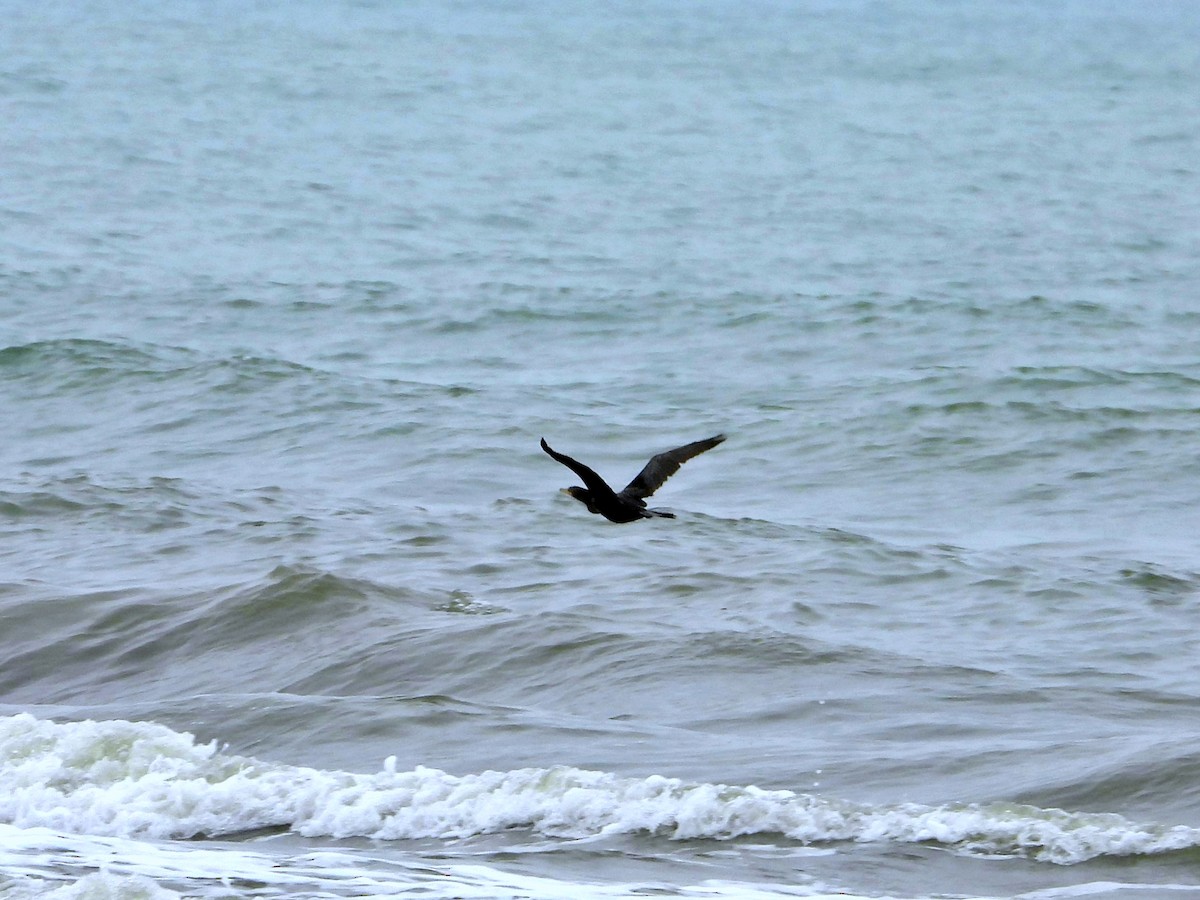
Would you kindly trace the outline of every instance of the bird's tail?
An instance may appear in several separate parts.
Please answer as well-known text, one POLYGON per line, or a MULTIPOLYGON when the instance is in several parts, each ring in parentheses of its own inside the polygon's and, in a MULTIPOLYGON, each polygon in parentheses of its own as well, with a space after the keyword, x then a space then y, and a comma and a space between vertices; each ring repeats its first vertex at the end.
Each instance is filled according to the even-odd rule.
POLYGON ((661 510, 653 509, 648 509, 643 511, 644 517, 676 518, 675 514, 661 510))

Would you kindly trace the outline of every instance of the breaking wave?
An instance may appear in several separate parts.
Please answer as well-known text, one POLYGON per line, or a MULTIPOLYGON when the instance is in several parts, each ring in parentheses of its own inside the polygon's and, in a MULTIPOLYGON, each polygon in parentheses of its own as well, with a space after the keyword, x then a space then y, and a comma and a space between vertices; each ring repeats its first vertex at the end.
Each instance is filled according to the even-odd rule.
POLYGON ((21 714, 0 719, 0 821, 22 829, 41 828, 100 836, 166 839, 227 836, 263 828, 286 828, 308 837, 394 839, 456 839, 522 828, 545 836, 572 839, 643 833, 678 839, 724 840, 749 835, 777 836, 807 845, 834 842, 934 843, 964 854, 1026 857, 1070 865, 1097 857, 1153 854, 1200 846, 1200 829, 1183 826, 1141 825, 1115 814, 1077 813, 1016 804, 870 805, 782 790, 683 781, 661 776, 633 778, 563 766, 453 775, 430 767, 398 772, 391 758, 373 775, 276 764, 225 753, 213 742, 205 744, 159 724, 122 721, 56 723, 21 714))

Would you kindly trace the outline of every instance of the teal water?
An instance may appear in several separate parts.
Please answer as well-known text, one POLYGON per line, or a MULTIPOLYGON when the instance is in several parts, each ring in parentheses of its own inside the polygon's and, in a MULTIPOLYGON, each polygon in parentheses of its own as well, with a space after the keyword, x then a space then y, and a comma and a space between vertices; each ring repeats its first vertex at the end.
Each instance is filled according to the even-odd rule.
POLYGON ((1195 740, 1200 373, 1193 336, 1200 321, 1200 17, 1190 4, 753 4, 330 4, 0 7, 0 421, 0 896, 639 896, 1147 897, 1200 895, 1195 740), (540 436, 623 485, 654 452, 722 431, 729 441, 685 466, 654 498, 678 518, 611 526, 557 491, 574 479, 537 448, 540 436))

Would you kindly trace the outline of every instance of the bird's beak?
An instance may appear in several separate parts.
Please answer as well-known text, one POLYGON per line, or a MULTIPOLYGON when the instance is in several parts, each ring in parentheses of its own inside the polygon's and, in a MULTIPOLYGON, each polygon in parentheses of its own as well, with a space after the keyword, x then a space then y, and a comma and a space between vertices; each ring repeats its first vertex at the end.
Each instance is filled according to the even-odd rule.
POLYGON ((562 488, 561 490, 560 488, 560 493, 570 496, 570 490, 567 488, 562 488))

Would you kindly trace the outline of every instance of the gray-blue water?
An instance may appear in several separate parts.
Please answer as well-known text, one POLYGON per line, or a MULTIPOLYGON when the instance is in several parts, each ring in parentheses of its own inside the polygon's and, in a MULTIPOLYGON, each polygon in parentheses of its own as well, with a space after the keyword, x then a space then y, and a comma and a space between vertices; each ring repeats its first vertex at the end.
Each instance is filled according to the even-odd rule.
POLYGON ((1200 757, 1196 749, 1200 630, 1200 8, 1190 3, 603 2, 27 4, 1 1, 0 25, 0 897, 877 897, 1200 897, 1200 757), (651 501, 678 516, 614 526, 558 491, 577 480, 537 447, 541 437, 623 486, 655 452, 724 431, 728 441, 684 466, 651 501))

